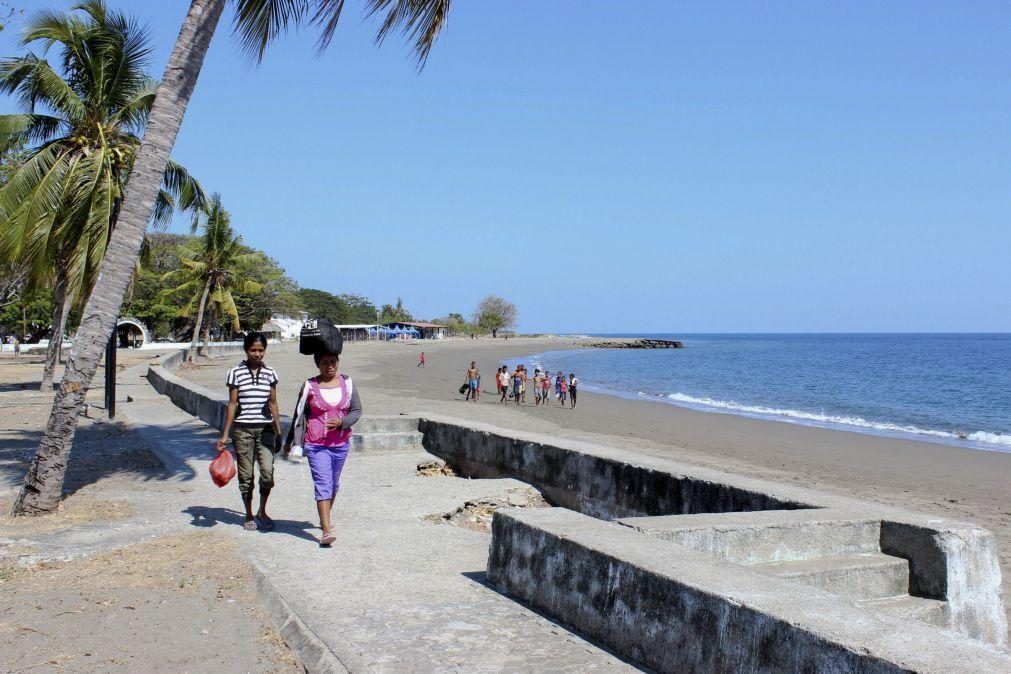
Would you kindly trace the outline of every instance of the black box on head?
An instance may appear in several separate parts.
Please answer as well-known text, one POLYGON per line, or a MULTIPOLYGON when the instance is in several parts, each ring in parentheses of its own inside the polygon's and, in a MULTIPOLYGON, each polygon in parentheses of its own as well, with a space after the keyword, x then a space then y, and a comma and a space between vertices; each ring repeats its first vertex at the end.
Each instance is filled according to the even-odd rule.
POLYGON ((303 324, 300 332, 299 353, 306 355, 312 355, 325 352, 337 354, 341 354, 343 339, 338 328, 327 318, 318 318, 310 320, 303 324))

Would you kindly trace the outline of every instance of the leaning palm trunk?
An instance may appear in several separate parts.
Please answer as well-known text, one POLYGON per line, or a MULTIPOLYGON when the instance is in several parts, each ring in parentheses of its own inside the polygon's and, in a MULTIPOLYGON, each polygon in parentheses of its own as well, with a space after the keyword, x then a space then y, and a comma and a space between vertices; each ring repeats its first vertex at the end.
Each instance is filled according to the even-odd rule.
POLYGON ((46 359, 40 391, 51 393, 56 366, 59 360, 72 297, 68 290, 69 280, 66 274, 58 269, 56 282, 54 286, 53 301, 52 334, 47 348, 46 359))
POLYGON ((58 507, 79 414, 87 391, 115 325, 123 298, 133 272, 143 236, 151 217, 167 163, 190 98, 197 81, 207 49, 222 13, 226 0, 193 0, 169 60, 151 111, 143 143, 133 169, 122 211, 99 270, 98 280, 83 312, 81 324, 42 439, 13 507, 14 515, 37 514, 54 511, 58 507))
MULTIPOLYGON (((212 279, 208 278, 205 283, 201 298, 199 303, 196 320, 193 332, 191 344, 187 360, 191 362, 193 361, 197 351, 198 342, 201 326, 203 322, 206 304, 212 279)), ((205 345, 207 343, 205 338, 205 345)))

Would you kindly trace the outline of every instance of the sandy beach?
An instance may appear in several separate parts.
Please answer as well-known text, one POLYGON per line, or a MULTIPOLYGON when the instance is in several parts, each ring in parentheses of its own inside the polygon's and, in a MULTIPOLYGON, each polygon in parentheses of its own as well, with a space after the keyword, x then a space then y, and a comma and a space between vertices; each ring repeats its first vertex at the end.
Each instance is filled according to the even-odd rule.
MULTIPOLYGON (((385 414, 430 412, 491 423, 501 427, 548 433, 769 480, 791 483, 972 522, 990 529, 999 541, 1005 597, 1011 596, 1011 506, 1007 499, 1011 476, 1011 454, 745 418, 727 414, 701 412, 657 402, 628 400, 581 390, 577 408, 535 407, 529 393, 526 405, 499 404, 492 373, 505 359, 553 350, 580 348, 577 340, 562 338, 521 338, 492 340, 487 338, 404 343, 347 343, 341 368, 359 382, 365 413, 385 414), (477 361, 487 390, 477 403, 465 402, 457 392, 471 360, 477 361), (421 350, 426 352, 426 368, 416 367, 421 350)), ((299 380, 314 373, 312 358, 298 355, 294 345, 272 347, 267 359, 281 374, 280 396, 283 413, 290 413, 299 380)), ((220 388, 223 362, 216 361, 182 373, 207 385, 220 388)))

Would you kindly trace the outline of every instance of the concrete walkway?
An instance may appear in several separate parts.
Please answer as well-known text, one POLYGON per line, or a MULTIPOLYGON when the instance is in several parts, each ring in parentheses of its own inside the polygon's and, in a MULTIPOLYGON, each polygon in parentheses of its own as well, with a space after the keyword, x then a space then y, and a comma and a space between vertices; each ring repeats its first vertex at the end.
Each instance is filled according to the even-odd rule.
POLYGON ((214 529, 236 537, 261 576, 261 589, 278 616, 287 621, 281 631, 306 666, 315 671, 481 671, 550 672, 634 671, 633 667, 489 587, 484 580, 490 534, 424 519, 452 511, 468 500, 481 497, 508 498, 508 490, 527 485, 510 479, 482 480, 418 476, 417 463, 432 457, 421 450, 351 454, 334 511, 339 541, 330 549, 320 548, 311 482, 306 465, 278 460, 270 511, 278 526, 272 533, 243 531, 241 505, 234 483, 218 490, 206 474, 217 432, 181 411, 151 389, 136 368, 121 377, 121 397, 130 396, 134 401, 120 405, 121 413, 166 464, 174 479, 194 488, 158 510, 162 529, 189 526, 214 529))

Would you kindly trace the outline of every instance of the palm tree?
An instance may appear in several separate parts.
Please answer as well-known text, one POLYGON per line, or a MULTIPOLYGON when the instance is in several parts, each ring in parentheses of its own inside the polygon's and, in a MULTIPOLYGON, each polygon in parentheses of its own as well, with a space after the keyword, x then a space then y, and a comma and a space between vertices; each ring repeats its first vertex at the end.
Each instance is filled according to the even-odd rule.
MULTIPOLYGON (((261 290, 260 284, 243 278, 243 272, 260 258, 260 253, 250 252, 242 245, 242 237, 235 235, 230 223, 230 214, 222 207, 220 195, 214 194, 211 199, 208 214, 203 222, 203 232, 201 236, 180 247, 178 255, 183 268, 170 271, 162 276, 162 280, 179 284, 164 292, 166 299, 182 299, 187 302, 180 310, 181 316, 193 316, 194 305, 196 310, 189 360, 193 359, 209 301, 216 317, 228 316, 233 331, 239 330, 239 315, 232 292, 255 293, 261 290)), ((203 342, 208 343, 207 333, 203 342)))
MULTIPOLYGON (((41 390, 51 392, 53 375, 72 303, 82 305, 88 296, 116 220, 125 186, 141 142, 140 135, 155 97, 156 85, 143 71, 150 49, 145 30, 119 13, 108 11, 102 0, 90 0, 77 6, 85 15, 42 12, 30 18, 22 43, 26 46, 39 41, 44 45, 43 58, 33 54, 0 61, 0 91, 17 95, 23 114, 0 115, 0 151, 33 143, 23 164, 15 170, 0 192, 0 258, 28 265, 34 286, 52 284, 54 297, 52 331, 41 390), (52 46, 59 45, 62 77, 44 56, 52 46)), ((153 217, 155 224, 168 224, 175 206, 190 209, 202 208, 205 198, 199 185, 180 165, 168 162, 153 217)))
MULTIPOLYGON (((45 431, 12 510, 15 515, 52 512, 58 505, 80 408, 113 329, 135 265, 144 232, 154 210, 161 180, 208 48, 227 0, 192 0, 148 117, 144 140, 133 169, 132 182, 100 267, 100 276, 88 300, 77 336, 45 431)), ((269 44, 284 31, 310 23, 320 28, 319 48, 324 49, 332 39, 344 4, 343 0, 236 0, 235 28, 247 53, 260 60, 269 44)), ((377 37, 378 43, 397 30, 412 40, 420 68, 449 16, 450 0, 366 0, 367 15, 384 15, 377 37)))

